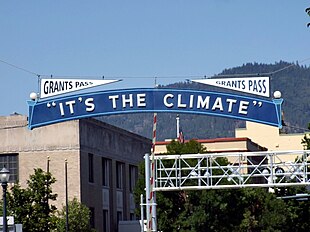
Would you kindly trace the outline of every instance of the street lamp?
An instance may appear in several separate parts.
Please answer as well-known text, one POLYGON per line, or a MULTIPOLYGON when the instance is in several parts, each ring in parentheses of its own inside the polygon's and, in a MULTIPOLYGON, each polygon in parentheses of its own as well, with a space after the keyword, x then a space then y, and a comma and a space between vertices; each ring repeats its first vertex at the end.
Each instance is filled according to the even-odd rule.
POLYGON ((7 219, 6 215, 7 213, 6 204, 6 200, 7 184, 9 180, 10 175, 10 171, 8 170, 4 167, 0 172, 0 180, 3 190, 3 232, 7 232, 7 219))

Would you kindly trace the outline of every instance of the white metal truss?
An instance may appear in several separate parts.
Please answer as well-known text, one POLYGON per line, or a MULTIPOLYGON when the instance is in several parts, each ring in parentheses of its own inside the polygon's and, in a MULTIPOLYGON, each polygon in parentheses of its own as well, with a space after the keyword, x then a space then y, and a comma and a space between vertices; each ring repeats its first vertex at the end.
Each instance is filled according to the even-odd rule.
POLYGON ((302 185, 310 185, 310 150, 303 150, 301 151, 283 151, 261 152, 216 153, 196 154, 170 155, 155 155, 155 184, 154 191, 200 190, 205 189, 240 188, 249 187, 278 187, 302 185), (225 164, 224 160, 228 160, 229 164, 225 164))

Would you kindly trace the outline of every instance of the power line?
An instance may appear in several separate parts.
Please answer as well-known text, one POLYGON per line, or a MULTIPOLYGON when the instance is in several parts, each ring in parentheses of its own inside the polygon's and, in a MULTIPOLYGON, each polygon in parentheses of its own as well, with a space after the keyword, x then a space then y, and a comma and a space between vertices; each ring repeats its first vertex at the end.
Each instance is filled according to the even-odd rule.
POLYGON ((12 67, 23 71, 36 76, 39 77, 40 77, 40 75, 34 72, 30 71, 26 69, 16 65, 3 60, 0 60, 0 62, 1 62, 7 65, 12 67))
POLYGON ((304 131, 302 132, 310 131, 309 129, 305 128, 298 127, 294 126, 284 125, 282 126, 286 127, 299 130, 304 131))
MULTIPOLYGON (((129 79, 155 79, 153 78, 160 79, 182 79, 197 78, 199 77, 204 78, 225 77, 234 77, 259 76, 265 76, 263 75, 269 76, 287 69, 297 64, 293 63, 289 65, 274 71, 265 73, 259 73, 237 74, 230 74, 214 75, 210 76, 202 75, 183 75, 177 76, 179 75, 171 76, 157 76, 159 75, 151 76, 109 76, 108 78, 129 79)), ((42 75, 17 65, 8 62, 3 60, 0 60, 3 63, 14 68, 28 73, 40 78, 42 77, 55 78, 94 78, 98 79, 100 78, 104 78, 104 76, 88 76, 68 75, 70 76, 62 75, 42 75)), ((298 62, 301 63, 310 60, 310 57, 298 62)))
MULTIPOLYGON (((216 77, 231 77, 236 76, 240 77, 245 76, 243 77, 250 76, 269 76, 282 71, 287 69, 291 67, 296 65, 297 64, 293 63, 289 65, 284 67, 271 72, 261 73, 244 74, 227 74, 219 75, 215 75, 211 77, 207 77, 209 78, 216 77)), ((303 60, 297 62, 299 63, 304 63, 306 61, 310 60, 310 57, 303 60)))
POLYGON ((158 75, 150 76, 87 76, 71 75, 40 75, 40 77, 48 77, 50 78, 52 76, 52 78, 97 78, 106 78, 106 77, 110 78, 121 79, 125 78, 130 79, 155 79, 153 78, 159 79, 157 78, 164 79, 168 78, 172 79, 193 78, 202 77, 205 75, 199 75, 183 76, 185 75, 179 76, 156 76, 158 75))
MULTIPOLYGON (((280 69, 276 70, 272 72, 270 72, 270 75, 272 75, 276 73, 284 70, 289 68, 293 66, 295 66, 295 65, 293 62, 292 64, 280 69)), ((310 60, 310 58, 307 58, 303 60, 298 63, 302 63, 306 61, 310 60)))

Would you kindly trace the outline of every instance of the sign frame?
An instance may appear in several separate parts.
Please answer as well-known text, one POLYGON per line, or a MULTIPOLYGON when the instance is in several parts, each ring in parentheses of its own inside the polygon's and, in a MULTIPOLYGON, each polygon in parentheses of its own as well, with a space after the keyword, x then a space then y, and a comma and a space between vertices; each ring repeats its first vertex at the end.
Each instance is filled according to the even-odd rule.
POLYGON ((177 89, 155 88, 135 88, 132 89, 106 90, 49 99, 33 101, 28 101, 29 111, 29 120, 28 125, 29 129, 60 122, 84 118, 116 114, 165 112, 172 113, 184 113, 217 116, 241 120, 252 121, 282 128, 281 107, 283 99, 278 99, 268 100, 239 95, 201 90, 177 89))

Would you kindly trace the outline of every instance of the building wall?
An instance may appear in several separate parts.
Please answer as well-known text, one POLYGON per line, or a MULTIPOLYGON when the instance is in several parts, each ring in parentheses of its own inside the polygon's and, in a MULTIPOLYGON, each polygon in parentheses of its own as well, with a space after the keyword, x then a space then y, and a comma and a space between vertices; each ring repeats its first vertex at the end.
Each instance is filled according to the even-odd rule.
MULTIPOLYGON (((243 138, 227 138, 205 139, 199 139, 195 140, 202 144, 206 148, 208 152, 237 152, 258 151, 262 151, 267 150, 267 149, 252 141, 251 139, 245 137, 243 138)), ((167 152, 166 146, 172 141, 170 140, 166 141, 161 141, 157 142, 155 148, 155 152, 156 154, 165 153, 167 152)))
POLYGON ((129 176, 130 166, 137 167, 143 159, 144 154, 150 151, 151 145, 150 140, 107 124, 94 120, 89 119, 80 121, 80 127, 81 163, 88 164, 89 153, 93 155, 94 163, 93 169, 94 173, 94 178, 93 183, 89 181, 89 165, 81 165, 81 183, 82 201, 91 207, 95 209, 95 220, 96 228, 103 228, 103 210, 109 210, 110 227, 113 232, 117 227, 118 213, 122 213, 122 220, 130 220, 130 214, 134 210, 130 210, 132 194, 129 189, 130 175, 129 176), (111 184, 107 187, 102 185, 102 158, 111 160, 111 184), (117 176, 119 175, 117 167, 118 163, 123 166, 122 180, 121 188, 117 188, 117 176), (108 195, 109 201, 104 203, 103 195, 108 195), (104 124, 104 130, 101 129, 104 124))
POLYGON ((26 187, 26 183, 35 168, 41 168, 46 171, 49 163, 49 170, 57 181, 52 187, 54 193, 58 194, 57 202, 51 203, 57 206, 60 210, 65 203, 65 160, 67 160, 68 170, 68 188, 69 200, 75 197, 90 208, 94 214, 94 225, 97 231, 104 231, 103 226, 103 211, 108 209, 109 213, 108 220, 109 226, 108 231, 117 231, 117 211, 122 211, 122 218, 118 219, 129 220, 133 211, 132 194, 129 189, 130 183, 134 183, 133 179, 138 177, 130 175, 129 171, 136 168, 143 159, 144 154, 150 151, 151 145, 151 141, 145 138, 94 119, 87 119, 70 121, 37 128, 30 130, 27 127, 27 117, 20 115, 15 115, 6 117, 0 117, 0 156, 11 154, 18 154, 19 166, 19 181, 22 187, 26 187), (110 181, 109 186, 104 186, 102 181, 103 171, 102 160, 105 159, 111 161, 111 167, 108 174, 110 181), (123 165, 122 183, 122 188, 117 189, 117 179, 118 163, 123 165), (90 166, 89 165, 89 157, 90 153, 93 157, 92 169, 93 175, 93 181, 89 181, 90 166))
MULTIPOLYGON (((240 156, 239 152, 247 152, 262 151, 266 151, 267 149, 255 143, 251 140, 247 138, 217 138, 215 139, 198 139, 197 141, 203 145, 205 147, 206 147, 208 152, 221 153, 226 153, 235 152, 236 155, 233 155, 227 156, 228 161, 232 164, 237 163, 242 163, 246 162, 246 158, 244 156, 240 156)), ((155 148, 155 152, 156 154, 165 153, 167 152, 166 147, 166 145, 170 143, 172 141, 165 141, 163 142, 157 142, 155 148)))
MULTIPOLYGON (((246 124, 246 128, 239 128, 235 130, 235 134, 236 138, 243 137, 247 137, 254 141, 254 142, 259 144, 265 147, 270 151, 276 151, 299 150, 303 150, 304 148, 301 142, 305 134, 284 134, 280 133, 280 130, 276 127, 266 125, 247 121, 246 124)), ((282 161, 285 162, 294 161, 297 157, 290 155, 285 156, 281 156, 282 161)))
POLYGON ((266 147, 269 151, 290 150, 303 150, 303 146, 301 143, 304 134, 281 134, 279 128, 258 123, 250 122, 246 121, 246 128, 237 128, 235 131, 235 137, 238 138, 243 137, 247 137, 256 143, 260 144, 262 146, 266 147))
POLYGON ((80 180, 80 171, 78 168, 80 163, 79 152, 79 134, 77 121, 73 121, 65 123, 57 124, 30 130, 27 127, 27 116, 15 115, 14 116, 0 117, 0 154, 10 154, 17 153, 19 161, 19 182, 22 187, 26 187, 26 183, 29 178, 29 175, 34 173, 34 169, 41 168, 47 172, 47 161, 49 156, 49 167, 50 171, 57 180, 56 184, 52 185, 53 192, 58 194, 57 202, 53 203, 60 209, 65 202, 64 186, 65 188, 64 171, 65 158, 68 160, 68 186, 70 190, 70 198, 76 197, 80 200, 80 189, 78 184, 80 180))

